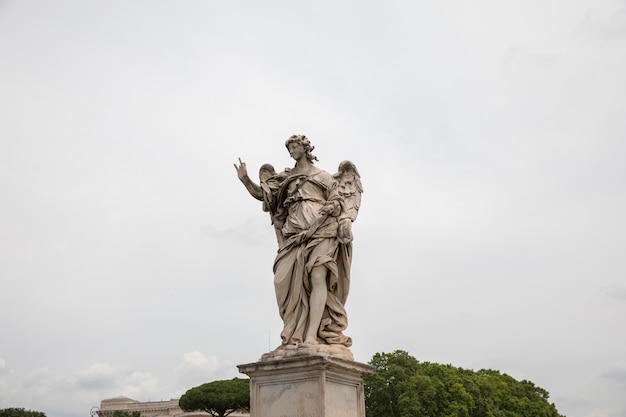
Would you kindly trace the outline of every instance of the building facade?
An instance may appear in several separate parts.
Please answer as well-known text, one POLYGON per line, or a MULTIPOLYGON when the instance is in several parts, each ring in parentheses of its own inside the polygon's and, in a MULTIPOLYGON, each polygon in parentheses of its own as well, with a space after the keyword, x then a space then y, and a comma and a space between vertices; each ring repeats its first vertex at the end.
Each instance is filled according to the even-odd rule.
MULTIPOLYGON (((185 412, 178 406, 178 399, 172 399, 168 401, 148 402, 141 402, 126 397, 120 396, 101 401, 100 409, 97 411, 98 417, 112 417, 116 411, 128 412, 127 413, 139 412, 142 417, 205 417, 210 415, 204 412, 185 412)), ((234 412, 228 417, 249 417, 249 413, 234 412)))

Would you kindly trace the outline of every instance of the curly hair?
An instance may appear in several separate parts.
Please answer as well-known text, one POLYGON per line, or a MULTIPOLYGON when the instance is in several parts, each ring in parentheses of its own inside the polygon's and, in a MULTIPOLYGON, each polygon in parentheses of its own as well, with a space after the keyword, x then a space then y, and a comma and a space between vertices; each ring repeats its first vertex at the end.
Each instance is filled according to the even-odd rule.
POLYGON ((306 158, 312 163, 318 160, 316 156, 312 154, 313 149, 314 151, 314 146, 312 146, 309 140, 306 136, 302 135, 293 135, 289 137, 285 143, 285 147, 289 148, 289 144, 296 143, 302 145, 304 149, 306 154, 306 158))

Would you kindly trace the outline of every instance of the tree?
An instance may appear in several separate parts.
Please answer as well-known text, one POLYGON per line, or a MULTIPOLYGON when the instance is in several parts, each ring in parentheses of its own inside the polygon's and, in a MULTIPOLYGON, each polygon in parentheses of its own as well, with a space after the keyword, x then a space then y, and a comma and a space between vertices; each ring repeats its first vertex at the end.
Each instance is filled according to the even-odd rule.
POLYGON ((365 380, 365 393, 367 413, 368 417, 375 416, 381 416, 396 417, 400 416, 398 398, 405 389, 403 385, 410 377, 416 373, 419 366, 419 362, 405 351, 397 350, 392 354, 376 353, 369 363, 377 370, 365 380))
POLYGON ((418 361, 403 350, 397 350, 392 353, 376 353, 370 362, 376 371, 365 379, 366 417, 561 417, 554 404, 548 403, 549 393, 529 381, 518 381, 508 375, 492 370, 481 370, 477 372, 447 365, 418 361))
POLYGON ((248 411, 250 404, 250 388, 248 379, 235 378, 231 380, 222 380, 210 382, 193 388, 187 391, 179 400, 179 405, 181 409, 188 412, 199 410, 205 411, 214 417, 225 417, 235 411, 244 409, 248 411))
POLYGON ((0 417, 46 417, 45 413, 37 411, 27 410, 23 408, 6 408, 4 409, 0 409, 0 417))

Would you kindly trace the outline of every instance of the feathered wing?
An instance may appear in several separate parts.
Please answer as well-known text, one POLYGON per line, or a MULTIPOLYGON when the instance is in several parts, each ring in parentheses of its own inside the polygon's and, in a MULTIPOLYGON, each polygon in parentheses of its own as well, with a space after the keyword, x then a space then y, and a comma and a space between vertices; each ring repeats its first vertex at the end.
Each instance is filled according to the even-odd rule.
POLYGON ((339 164, 338 171, 334 176, 338 187, 338 192, 342 199, 343 212, 342 212, 337 235, 338 241, 341 243, 338 248, 337 265, 338 275, 342 278, 338 280, 334 293, 344 306, 348 295, 350 284, 352 253, 352 243, 353 239, 352 228, 352 223, 356 220, 361 202, 361 196, 363 189, 359 173, 356 166, 353 162, 345 160, 339 164))
POLYGON ((356 221, 361 202, 361 194, 363 193, 363 189, 359 173, 355 164, 350 161, 346 160, 339 163, 338 172, 334 176, 338 184, 339 193, 344 202, 346 211, 352 222, 356 221))
POLYGON ((337 172, 334 177, 338 185, 338 191, 343 201, 343 212, 339 223, 338 238, 340 242, 346 244, 352 241, 353 237, 351 229, 351 224, 356 220, 361 202, 361 196, 363 189, 358 171, 354 163, 346 160, 340 163, 337 172))

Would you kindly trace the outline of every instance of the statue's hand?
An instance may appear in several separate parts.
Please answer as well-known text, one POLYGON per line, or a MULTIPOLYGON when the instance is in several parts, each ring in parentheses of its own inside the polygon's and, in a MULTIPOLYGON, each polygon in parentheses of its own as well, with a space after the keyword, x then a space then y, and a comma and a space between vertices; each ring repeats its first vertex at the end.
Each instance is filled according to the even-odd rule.
POLYGON ((238 158, 240 165, 234 164, 234 166, 237 172, 238 178, 242 181, 246 178, 248 177, 246 164, 239 158, 238 158))
POLYGON ((353 240, 353 235, 351 230, 351 226, 352 222, 350 218, 344 218, 339 221, 338 236, 338 240, 343 244, 347 244, 353 240))
POLYGON ((323 215, 329 214, 333 213, 335 209, 335 205, 331 203, 326 203, 325 205, 320 208, 319 213, 323 215))
POLYGON ((339 215, 341 210, 341 205, 336 201, 328 201, 319 209, 319 213, 322 215, 328 215, 335 216, 335 217, 339 215))

